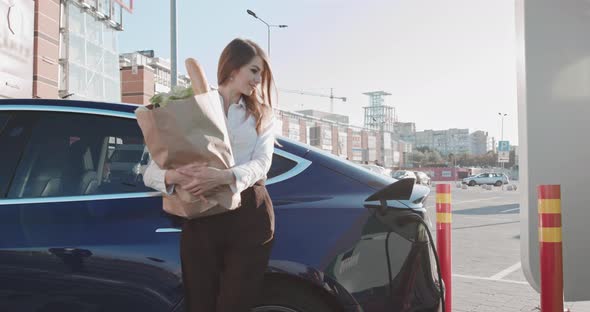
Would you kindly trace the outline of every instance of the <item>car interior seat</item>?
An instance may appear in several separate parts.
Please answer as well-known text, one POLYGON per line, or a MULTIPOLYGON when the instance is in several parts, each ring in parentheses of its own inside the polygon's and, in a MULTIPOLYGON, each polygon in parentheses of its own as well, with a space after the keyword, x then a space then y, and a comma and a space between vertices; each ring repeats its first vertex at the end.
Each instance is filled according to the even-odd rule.
POLYGON ((71 144, 69 149, 68 158, 68 162, 64 170, 66 173, 66 178, 65 180, 68 195, 86 195, 96 193, 99 185, 98 177, 93 160, 92 150, 90 144, 81 139, 71 144))
POLYGON ((26 155, 23 161, 24 166, 15 179, 14 183, 15 187, 8 196, 15 198, 31 197, 29 198, 41 197, 58 196, 62 194, 63 188, 63 173, 62 169, 67 160, 68 143, 65 137, 49 138, 45 141, 35 146, 30 155, 26 155))

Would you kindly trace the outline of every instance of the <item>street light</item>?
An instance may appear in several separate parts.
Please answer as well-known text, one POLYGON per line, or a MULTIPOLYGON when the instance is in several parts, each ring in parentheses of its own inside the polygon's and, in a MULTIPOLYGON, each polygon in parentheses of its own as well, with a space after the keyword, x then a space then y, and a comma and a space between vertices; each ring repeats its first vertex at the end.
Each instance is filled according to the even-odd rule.
POLYGON ((260 18, 252 11, 248 9, 247 12, 250 15, 264 23, 267 27, 267 39, 268 41, 267 48, 269 59, 270 57, 270 29, 271 27, 284 28, 288 27, 288 25, 275 25, 269 24, 260 18))
POLYGON ((171 86, 170 84, 171 89, 177 85, 177 17, 177 11, 176 0, 170 0, 170 39, 171 61, 171 86))
POLYGON ((505 113, 504 114, 499 112, 498 115, 501 116, 501 122, 502 120, 501 126, 502 124, 501 129, 501 141, 503 141, 503 127, 504 121, 503 121, 505 116, 509 115, 505 113))
MULTIPOLYGON (((499 141, 503 141, 503 131, 504 117, 508 115, 508 114, 499 112, 498 114, 501 118, 501 140, 499 141)), ((502 172, 504 169, 504 162, 501 162, 502 172)), ((498 155, 500 152, 501 151, 498 151, 498 155)), ((502 190, 503 188, 503 183, 502 185, 502 190)))

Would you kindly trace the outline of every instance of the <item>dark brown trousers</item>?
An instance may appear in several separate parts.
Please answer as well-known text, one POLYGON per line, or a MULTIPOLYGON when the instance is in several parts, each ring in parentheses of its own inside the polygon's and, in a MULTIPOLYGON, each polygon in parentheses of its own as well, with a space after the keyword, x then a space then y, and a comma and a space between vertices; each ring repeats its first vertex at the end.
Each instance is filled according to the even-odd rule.
POLYGON ((272 203, 263 182, 259 181, 255 185, 241 192, 241 206, 234 211, 202 218, 187 220, 183 223, 180 246, 183 280, 185 291, 186 312, 234 312, 249 311, 257 301, 261 290, 264 273, 267 266, 273 241, 274 225, 274 216, 272 203))

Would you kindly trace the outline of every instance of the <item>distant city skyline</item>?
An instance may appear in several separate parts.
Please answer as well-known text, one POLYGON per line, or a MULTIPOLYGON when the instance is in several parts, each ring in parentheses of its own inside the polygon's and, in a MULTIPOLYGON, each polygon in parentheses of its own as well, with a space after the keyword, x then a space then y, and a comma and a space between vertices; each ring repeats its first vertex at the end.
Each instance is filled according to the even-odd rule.
MULTIPOLYGON (((443 3, 423 0, 366 1, 361 4, 355 2, 302 0, 297 2, 278 3, 256 0, 251 2, 225 1, 211 3, 191 2, 178 2, 178 49, 179 71, 184 73, 183 60, 193 56, 202 63, 211 83, 215 83, 218 56, 225 45, 235 37, 251 38, 267 49, 267 30, 265 25, 245 12, 249 8, 270 24, 287 24, 289 28, 271 28, 271 61, 279 88, 327 94, 333 87, 334 96, 347 97, 346 103, 334 99, 334 112, 349 116, 352 125, 363 126, 363 108, 369 104, 364 92, 383 90, 392 94, 385 103, 395 107, 400 122, 416 122, 416 130, 467 128, 471 132, 482 130, 500 140, 501 122, 498 112, 509 114, 504 118, 504 138, 518 145, 514 8, 514 1, 450 0, 443 3)), ((136 1, 133 15, 125 14, 125 30, 120 35, 120 53, 153 48, 158 56, 169 58, 169 6, 136 1)), ((330 111, 330 98, 280 92, 278 107, 292 111, 308 109, 330 111)))

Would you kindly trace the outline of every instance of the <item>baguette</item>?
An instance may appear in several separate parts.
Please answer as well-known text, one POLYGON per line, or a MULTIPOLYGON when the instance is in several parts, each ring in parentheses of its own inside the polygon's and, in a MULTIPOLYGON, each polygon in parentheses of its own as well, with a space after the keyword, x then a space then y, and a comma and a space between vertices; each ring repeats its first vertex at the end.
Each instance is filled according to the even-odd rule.
POLYGON ((195 95, 206 93, 209 91, 209 87, 207 79, 204 71, 202 67, 195 59, 191 58, 187 58, 185 61, 186 70, 190 78, 192 87, 195 95))

